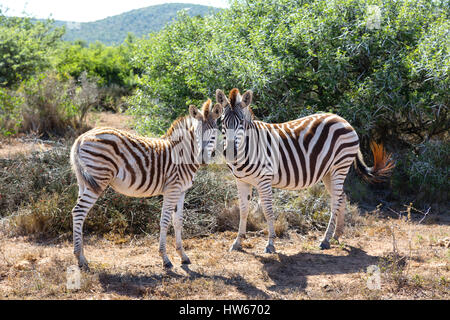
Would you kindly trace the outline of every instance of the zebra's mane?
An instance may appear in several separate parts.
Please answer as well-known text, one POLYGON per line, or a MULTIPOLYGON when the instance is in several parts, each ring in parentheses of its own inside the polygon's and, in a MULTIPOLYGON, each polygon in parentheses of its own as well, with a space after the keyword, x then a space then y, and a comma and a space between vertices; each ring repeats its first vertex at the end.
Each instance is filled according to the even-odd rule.
POLYGON ((204 119, 208 119, 211 107, 211 99, 209 99, 203 104, 202 108, 202 112, 204 119))
POLYGON ((192 119, 188 114, 187 116, 183 116, 178 118, 174 121, 173 122, 170 127, 167 131, 166 134, 161 137, 162 138, 166 138, 170 139, 170 138, 175 131, 179 129, 184 130, 189 130, 192 126, 193 124, 192 119))

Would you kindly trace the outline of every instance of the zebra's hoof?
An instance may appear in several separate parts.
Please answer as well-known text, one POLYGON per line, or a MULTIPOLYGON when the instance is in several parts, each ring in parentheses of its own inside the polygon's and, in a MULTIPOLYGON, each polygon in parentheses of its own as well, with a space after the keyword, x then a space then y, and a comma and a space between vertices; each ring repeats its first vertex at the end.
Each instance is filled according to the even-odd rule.
POLYGON ((189 258, 185 258, 187 259, 182 260, 182 264, 185 265, 191 264, 191 262, 189 258))
POLYGON ((333 240, 334 243, 339 244, 340 244, 339 239, 339 237, 333 236, 332 240, 333 240))
POLYGON ((330 249, 331 247, 329 241, 324 240, 320 243, 319 248, 322 250, 330 249))
POLYGON ((85 257, 84 256, 80 256, 78 259, 78 266, 80 269, 81 270, 86 271, 84 272, 89 272, 90 270, 88 263, 85 257))
POLYGON ((240 243, 233 243, 233 244, 230 248, 229 250, 230 252, 235 251, 242 251, 242 247, 240 243))
POLYGON ((276 253, 275 247, 272 245, 267 245, 264 251, 264 253, 268 253, 273 254, 271 253, 276 253))
POLYGON ((89 272, 90 270, 89 265, 86 263, 82 263, 84 264, 79 264, 80 271, 81 270, 82 270, 86 272, 89 272))
POLYGON ((171 269, 173 266, 173 264, 169 261, 165 261, 163 265, 164 269, 171 269))

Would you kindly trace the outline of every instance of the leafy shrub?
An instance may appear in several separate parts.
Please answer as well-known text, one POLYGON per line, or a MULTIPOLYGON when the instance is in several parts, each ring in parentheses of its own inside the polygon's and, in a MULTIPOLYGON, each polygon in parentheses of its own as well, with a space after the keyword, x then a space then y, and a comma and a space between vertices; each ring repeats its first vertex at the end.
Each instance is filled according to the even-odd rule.
POLYGON ((20 132, 32 132, 45 135, 57 135, 62 136, 83 128, 86 115, 89 110, 97 101, 98 94, 96 85, 88 80, 84 74, 81 75, 78 86, 72 79, 67 80, 63 79, 55 73, 49 72, 40 75, 22 83, 17 93, 23 98, 23 104, 19 107, 23 118, 20 128, 20 132))
POLYGON ((4 86, 11 87, 49 67, 49 53, 56 45, 61 38, 64 32, 63 28, 54 28, 51 21, 34 21, 30 18, 6 17, 0 7, 0 55, 2 59, 0 63, 0 86, 4 86))
POLYGON ((177 22, 135 45, 134 66, 143 70, 135 97, 131 101, 132 111, 150 116, 140 122, 150 121, 148 125, 154 131, 159 131, 161 125, 176 118, 187 104, 195 103, 214 95, 215 89, 252 89, 255 93, 255 112, 257 116, 271 122, 285 121, 304 114, 319 111, 332 111, 343 115, 357 127, 360 135, 367 136, 375 131, 392 139, 403 140, 405 135, 426 134, 431 136, 449 127, 445 101, 449 99, 443 88, 448 88, 449 38, 445 21, 449 11, 444 2, 427 0, 377 1, 344 0, 328 1, 304 1, 300 4, 294 0, 272 1, 253 0, 249 1, 233 1, 230 10, 224 10, 212 17, 198 18, 181 14, 177 22), (371 15, 368 5, 379 5, 381 14, 380 28, 370 28, 367 22, 371 15), (426 76, 428 68, 441 76, 432 78, 426 76), (438 127, 427 132, 430 123, 438 127))
POLYGON ((11 91, 7 89, 0 88, 0 136, 8 136, 16 133, 20 127, 22 120, 20 109, 19 107, 22 102, 22 100, 18 97, 11 91))
POLYGON ((60 43, 58 47, 52 55, 52 64, 58 73, 67 75, 74 78, 79 78, 84 71, 89 79, 96 79, 96 83, 99 87, 110 86, 114 84, 128 89, 132 88, 134 84, 134 79, 133 70, 130 64, 131 57, 130 52, 130 45, 126 43, 120 46, 113 47, 109 47, 97 42, 90 45, 88 47, 78 42, 73 43, 60 43))
POLYGON ((398 162, 397 170, 395 172, 393 190, 411 195, 409 201, 416 202, 420 204, 432 202, 441 202, 445 203, 449 201, 450 179, 450 159, 448 155, 450 154, 450 143, 448 141, 432 141, 421 144, 416 149, 409 152, 398 162))
MULTIPOLYGON (((369 138, 383 142, 389 150, 395 150, 399 161, 413 162, 402 158, 431 139, 444 140, 450 127, 449 109, 450 61, 449 1, 421 0, 370 0, 297 1, 293 0, 250 0, 232 2, 231 7, 212 16, 190 17, 181 13, 176 23, 167 26, 160 32, 138 41, 133 47, 134 53, 133 66, 141 71, 136 92, 129 100, 129 112, 137 116, 137 129, 142 132, 161 132, 192 103, 198 104, 206 98, 214 96, 217 88, 228 90, 236 86, 241 90, 253 89, 254 93, 254 113, 260 119, 270 122, 282 122, 320 111, 337 113, 349 121, 359 134, 363 150, 368 148, 369 138)), ((403 173, 412 175, 401 179, 414 180, 414 172, 405 169, 403 173)))

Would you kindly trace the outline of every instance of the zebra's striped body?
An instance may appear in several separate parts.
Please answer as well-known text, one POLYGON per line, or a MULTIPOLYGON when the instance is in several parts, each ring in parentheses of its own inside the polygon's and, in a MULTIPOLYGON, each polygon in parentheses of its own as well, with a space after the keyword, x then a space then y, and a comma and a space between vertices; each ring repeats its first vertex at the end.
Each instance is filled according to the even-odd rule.
POLYGON ((81 267, 88 268, 87 262, 83 254, 82 235, 82 229, 85 217, 103 191, 110 186, 116 191, 125 195, 135 197, 145 197, 160 195, 164 196, 160 225, 160 252, 165 267, 171 267, 172 265, 166 254, 166 234, 171 219, 173 219, 176 238, 176 248, 184 263, 189 263, 189 259, 184 252, 181 241, 182 213, 185 192, 191 187, 196 172, 205 156, 209 159, 216 145, 217 131, 216 121, 222 111, 222 107, 217 105, 210 110, 210 99, 204 105, 201 112, 194 106, 190 106, 190 115, 176 120, 163 138, 148 138, 132 134, 125 131, 111 128, 95 128, 78 137, 73 145, 71 152, 71 162, 77 177, 79 188, 79 194, 77 203, 72 212, 73 218, 73 228, 74 252, 81 267))
POLYGON ((255 120, 249 107, 252 97, 251 90, 241 96, 236 88, 230 92, 229 100, 219 89, 216 95, 217 101, 225 108, 222 123, 225 136, 225 154, 228 166, 236 178, 239 195, 240 211, 240 222, 238 235, 231 249, 239 249, 241 245, 241 238, 245 235, 248 206, 252 187, 255 187, 258 191, 269 228, 269 239, 265 252, 274 252, 273 238, 275 238, 274 225, 275 218, 272 208, 272 187, 293 190, 304 189, 322 180, 331 197, 331 217, 323 240, 320 245, 321 249, 329 248, 329 241, 332 235, 337 239, 343 232, 345 208, 345 195, 343 191, 344 181, 351 165, 356 160, 363 175, 374 181, 387 174, 391 167, 388 157, 382 151, 374 170, 368 169, 361 158, 358 135, 348 122, 335 114, 317 114, 280 124, 270 124, 255 120))

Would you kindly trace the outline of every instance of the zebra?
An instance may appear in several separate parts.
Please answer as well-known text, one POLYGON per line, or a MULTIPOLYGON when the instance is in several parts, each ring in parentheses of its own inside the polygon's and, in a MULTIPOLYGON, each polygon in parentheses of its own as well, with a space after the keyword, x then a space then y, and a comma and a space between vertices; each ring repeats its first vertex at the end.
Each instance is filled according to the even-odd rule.
POLYGON ((371 169, 365 164, 359 146, 358 135, 349 123, 338 115, 327 113, 320 113, 279 124, 271 124, 255 120, 250 106, 253 95, 251 89, 242 94, 235 88, 230 91, 228 99, 219 88, 216 92, 216 100, 224 109, 222 117, 222 132, 224 136, 224 153, 227 165, 235 177, 239 196, 240 220, 238 234, 229 251, 241 249, 241 239, 245 236, 247 219, 249 208, 248 204, 253 187, 257 188, 268 227, 269 237, 264 253, 275 253, 274 240, 274 214, 272 206, 272 187, 291 190, 298 190, 312 186, 322 180, 331 198, 331 214, 325 234, 319 245, 320 249, 329 249, 331 236, 336 240, 343 234, 346 196, 343 191, 343 184, 350 167, 353 162, 359 174, 366 180, 373 183, 384 181, 389 175, 395 165, 382 146, 373 142, 371 146, 374 157, 374 165, 371 169))
POLYGON ((84 254, 82 228, 87 214, 105 189, 109 186, 117 192, 132 197, 148 197, 163 194, 163 201, 160 225, 159 253, 163 260, 163 266, 168 269, 173 266, 166 253, 166 237, 171 217, 174 228, 176 240, 176 249, 181 258, 183 264, 190 264, 190 259, 183 250, 181 234, 185 193, 192 185, 195 173, 201 164, 205 164, 214 154, 217 138, 217 120, 224 110, 218 103, 211 108, 211 100, 207 99, 200 110, 194 105, 189 105, 189 114, 174 121, 164 136, 160 138, 148 138, 125 131, 107 127, 95 128, 79 136, 75 141, 71 149, 70 160, 78 182, 79 190, 77 203, 72 211, 73 221, 73 237, 74 253, 82 270, 90 270, 84 254))

